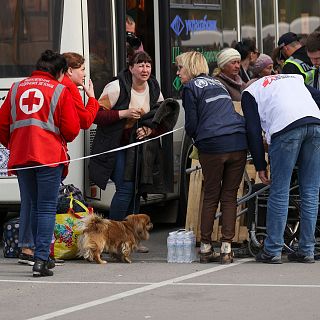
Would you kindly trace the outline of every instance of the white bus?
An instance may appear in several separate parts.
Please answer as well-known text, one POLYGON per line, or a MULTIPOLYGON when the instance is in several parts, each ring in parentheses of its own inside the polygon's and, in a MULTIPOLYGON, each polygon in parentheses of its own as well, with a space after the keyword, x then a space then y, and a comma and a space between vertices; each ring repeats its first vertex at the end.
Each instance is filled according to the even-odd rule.
MULTIPOLYGON (((164 97, 173 97, 179 99, 179 91, 181 84, 175 73, 174 59, 180 53, 191 49, 201 51, 206 57, 212 70, 216 59, 217 51, 226 46, 231 46, 242 38, 249 37, 254 38, 260 51, 270 54, 275 45, 277 39, 283 32, 292 31, 302 33, 311 33, 319 22, 320 1, 313 1, 303 6, 299 0, 275 0, 271 1, 251 0, 0 0, 0 108, 13 82, 18 81, 30 74, 41 52, 47 49, 62 52, 72 51, 84 55, 86 62, 87 79, 92 78, 98 98, 104 87, 126 64, 126 42, 125 19, 126 14, 131 15, 136 22, 136 34, 142 41, 144 48, 151 56, 154 62, 153 70, 160 84, 164 97)), ((183 221, 186 211, 188 179, 184 170, 190 166, 189 153, 191 142, 182 129, 173 133, 173 156, 175 189, 172 194, 149 195, 147 201, 163 205, 169 201, 171 205, 162 211, 161 221, 173 222, 177 220, 183 221)), ((114 190, 111 180, 104 192, 92 184, 88 179, 87 160, 81 160, 70 163, 70 172, 65 183, 72 183, 82 190, 91 205, 98 209, 108 209, 114 190)), ((7 175, 6 170, 8 151, 0 144, 0 210, 6 211, 11 206, 19 205, 19 191, 16 177, 7 175)), ((89 130, 82 131, 74 142, 69 145, 71 159, 81 158, 90 154, 90 148, 95 132, 94 124, 89 130)), ((176 128, 183 126, 183 111, 182 108, 176 128)))

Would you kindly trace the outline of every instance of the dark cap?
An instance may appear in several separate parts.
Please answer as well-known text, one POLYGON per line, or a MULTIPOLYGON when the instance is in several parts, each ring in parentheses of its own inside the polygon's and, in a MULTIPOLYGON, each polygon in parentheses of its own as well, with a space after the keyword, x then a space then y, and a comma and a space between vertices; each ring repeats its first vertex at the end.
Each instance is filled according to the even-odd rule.
POLYGON ((289 32, 284 34, 279 38, 278 42, 278 46, 281 47, 285 46, 291 43, 299 40, 297 35, 296 34, 292 32, 289 32))

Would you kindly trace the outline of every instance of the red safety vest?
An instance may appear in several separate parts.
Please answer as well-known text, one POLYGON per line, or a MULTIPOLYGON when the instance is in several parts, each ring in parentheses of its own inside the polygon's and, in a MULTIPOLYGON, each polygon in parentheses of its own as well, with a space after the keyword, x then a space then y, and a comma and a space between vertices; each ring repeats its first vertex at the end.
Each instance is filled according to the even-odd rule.
MULTIPOLYGON (((11 109, 10 140, 9 144, 10 156, 8 164, 8 168, 12 168, 31 165, 46 164, 53 167, 58 165, 54 163, 68 160, 67 149, 66 143, 73 140, 79 131, 79 121, 73 104, 72 97, 66 97, 66 90, 64 86, 45 73, 39 72, 35 72, 31 77, 19 82, 15 83, 9 92, 11 109), (62 136, 60 126, 62 121, 65 123, 70 122, 70 132, 67 132, 70 140, 66 141, 62 136), (63 103, 67 103, 70 108, 70 118, 61 119, 61 108, 63 103)), ((69 130, 68 126, 63 131, 69 130)))

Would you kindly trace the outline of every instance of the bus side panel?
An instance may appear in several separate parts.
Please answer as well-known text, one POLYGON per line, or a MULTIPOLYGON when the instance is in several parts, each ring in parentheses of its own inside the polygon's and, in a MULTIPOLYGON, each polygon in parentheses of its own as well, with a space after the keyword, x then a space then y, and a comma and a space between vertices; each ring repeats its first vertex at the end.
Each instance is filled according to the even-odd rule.
MULTIPOLYGON (((61 53, 66 52, 75 52, 84 55, 82 11, 82 6, 80 0, 69 0, 64 2, 64 16, 62 28, 61 43, 61 53)), ((84 160, 71 161, 69 167, 69 172, 67 177, 64 181, 65 185, 71 183, 78 187, 82 192, 84 189, 84 160)), ((68 153, 71 159, 71 160, 75 159, 82 158, 84 154, 84 133, 82 129, 74 142, 68 144, 68 153)), ((84 95, 83 90, 81 90, 82 97, 84 95)))

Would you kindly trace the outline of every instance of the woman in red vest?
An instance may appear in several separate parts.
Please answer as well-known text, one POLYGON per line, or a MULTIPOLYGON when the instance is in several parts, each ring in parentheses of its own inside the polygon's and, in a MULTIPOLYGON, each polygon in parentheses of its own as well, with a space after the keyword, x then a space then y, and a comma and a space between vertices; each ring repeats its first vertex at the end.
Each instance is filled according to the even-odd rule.
POLYGON ((49 260, 49 250, 55 223, 55 219, 58 191, 62 175, 67 172, 67 142, 73 141, 80 131, 79 119, 72 96, 67 88, 59 83, 62 79, 67 68, 66 59, 60 54, 47 49, 41 56, 36 65, 36 69, 29 78, 13 84, 0 110, 0 142, 11 151, 8 164, 9 172, 16 174, 18 178, 21 200, 20 224, 31 223, 25 220, 30 219, 29 210, 31 206, 31 222, 35 246, 33 272, 33 276, 52 276, 53 272, 49 269, 54 267, 54 263, 49 260))
MULTIPOLYGON (((80 54, 72 52, 63 53, 63 57, 67 60, 67 70, 62 79, 61 83, 68 88, 74 101, 80 122, 80 129, 88 129, 92 124, 99 109, 99 102, 95 99, 94 88, 91 80, 89 80, 89 85, 88 87, 84 85, 85 71, 84 58, 80 54), (79 92, 78 86, 82 86, 89 99, 85 107, 81 96, 79 92)), ((19 246, 21 249, 18 262, 22 264, 34 265, 34 246, 32 232, 30 224, 22 225, 20 223, 19 234, 19 246)))

